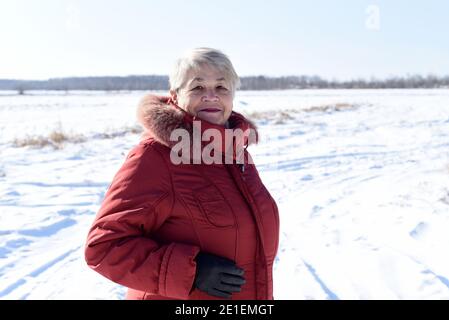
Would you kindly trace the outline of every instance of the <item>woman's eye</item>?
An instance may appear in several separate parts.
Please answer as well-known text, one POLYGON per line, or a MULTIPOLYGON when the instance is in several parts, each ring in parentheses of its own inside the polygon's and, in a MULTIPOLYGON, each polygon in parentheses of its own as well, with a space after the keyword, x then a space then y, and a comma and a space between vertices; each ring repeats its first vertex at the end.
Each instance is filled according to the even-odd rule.
POLYGON ((192 91, 196 91, 201 90, 204 88, 201 86, 197 86, 193 88, 192 91))
POLYGON ((227 91, 227 88, 222 86, 218 86, 217 88, 218 90, 227 91))

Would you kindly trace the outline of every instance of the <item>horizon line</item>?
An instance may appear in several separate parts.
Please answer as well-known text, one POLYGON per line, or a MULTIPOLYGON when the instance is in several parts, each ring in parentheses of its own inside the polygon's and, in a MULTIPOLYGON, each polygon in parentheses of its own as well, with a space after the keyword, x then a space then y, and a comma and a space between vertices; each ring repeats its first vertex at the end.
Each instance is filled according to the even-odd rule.
MULTIPOLYGON (((238 78, 260 77, 271 78, 303 77, 309 77, 307 78, 317 77, 325 81, 340 82, 363 81, 383 81, 390 80, 396 78, 405 78, 418 77, 427 78, 432 77, 440 79, 449 77, 449 74, 442 75, 438 75, 433 73, 408 73, 404 75, 390 75, 382 77, 372 76, 367 77, 357 76, 345 80, 337 77, 326 77, 315 74, 283 75, 268 75, 264 74, 250 75, 243 75, 238 78)), ((160 74, 130 74, 128 75, 108 75, 76 76, 72 76, 56 77, 27 79, 23 78, 0 78, 0 81, 41 81, 41 82, 53 80, 75 79, 92 78, 119 78, 142 77, 156 76, 165 77, 169 77, 168 75, 160 74)))

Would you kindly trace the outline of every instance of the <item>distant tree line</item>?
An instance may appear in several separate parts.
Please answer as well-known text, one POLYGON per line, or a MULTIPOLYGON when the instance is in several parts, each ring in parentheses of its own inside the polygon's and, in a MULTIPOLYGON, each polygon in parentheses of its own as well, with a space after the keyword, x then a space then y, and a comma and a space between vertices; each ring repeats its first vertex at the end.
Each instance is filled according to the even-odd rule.
POLYGON ((84 77, 62 78, 58 78, 46 80, 34 80, 30 81, 24 80, 0 80, 0 90, 15 90, 21 93, 28 90, 57 90, 61 91, 78 90, 102 90, 106 91, 129 90, 166 90, 168 87, 168 76, 163 76, 153 75, 151 76, 138 76, 116 77, 84 77))
MULTIPOLYGON (((318 76, 285 76, 281 77, 251 76, 241 77, 241 90, 271 90, 294 89, 373 89, 396 88, 449 88, 449 76, 441 77, 430 75, 427 76, 415 75, 403 77, 393 77, 386 79, 357 79, 346 81, 326 80, 318 76)), ((168 76, 158 75, 145 76, 109 77, 86 77, 58 78, 46 80, 35 80, 31 81, 23 80, 0 80, 0 90, 13 90, 21 94, 28 90, 60 90, 64 91, 75 90, 101 90, 108 91, 131 90, 168 90, 169 87, 168 76)))
POLYGON ((375 89, 398 88, 449 88, 449 76, 441 77, 430 75, 424 77, 420 75, 413 75, 405 77, 393 77, 386 79, 381 79, 371 78, 370 80, 362 79, 357 79, 346 81, 326 80, 318 76, 295 76, 273 77, 258 76, 241 78, 241 90, 266 90, 289 89, 375 89))

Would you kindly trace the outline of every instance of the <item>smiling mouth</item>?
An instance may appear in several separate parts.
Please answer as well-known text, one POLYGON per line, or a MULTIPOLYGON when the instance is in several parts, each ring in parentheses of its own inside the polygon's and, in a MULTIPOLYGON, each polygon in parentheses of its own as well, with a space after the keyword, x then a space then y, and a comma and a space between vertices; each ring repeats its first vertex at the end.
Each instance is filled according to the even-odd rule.
POLYGON ((221 112, 221 110, 216 108, 204 108, 206 109, 201 109, 200 112, 208 112, 212 113, 221 112))

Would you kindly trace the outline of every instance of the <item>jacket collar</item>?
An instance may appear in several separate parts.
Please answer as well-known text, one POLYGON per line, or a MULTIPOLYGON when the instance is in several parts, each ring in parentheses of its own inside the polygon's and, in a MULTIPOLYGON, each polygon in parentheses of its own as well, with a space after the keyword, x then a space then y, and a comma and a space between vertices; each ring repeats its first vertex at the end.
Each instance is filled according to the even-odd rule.
MULTIPOLYGON (((193 128, 200 126, 201 138, 206 130, 211 129, 217 129, 223 139, 221 145, 221 151, 223 154, 229 151, 230 146, 229 141, 224 141, 226 135, 225 130, 225 126, 217 125, 193 116, 175 104, 170 97, 163 96, 159 96, 148 94, 141 99, 137 111, 137 116, 140 123, 144 128, 143 139, 151 137, 160 143, 168 147, 172 147, 178 143, 178 141, 173 141, 169 138, 172 132, 177 129, 185 129, 190 135, 192 142, 194 132, 193 128)), ((233 149, 233 157, 235 160, 235 150, 238 150, 236 143, 239 143, 245 150, 251 143, 257 143, 258 139, 258 134, 256 126, 242 115, 233 111, 228 120, 228 128, 233 130, 240 129, 244 132, 250 133, 244 136, 245 138, 241 142, 232 141, 233 149)), ((202 148, 214 141, 201 141, 202 148)))

